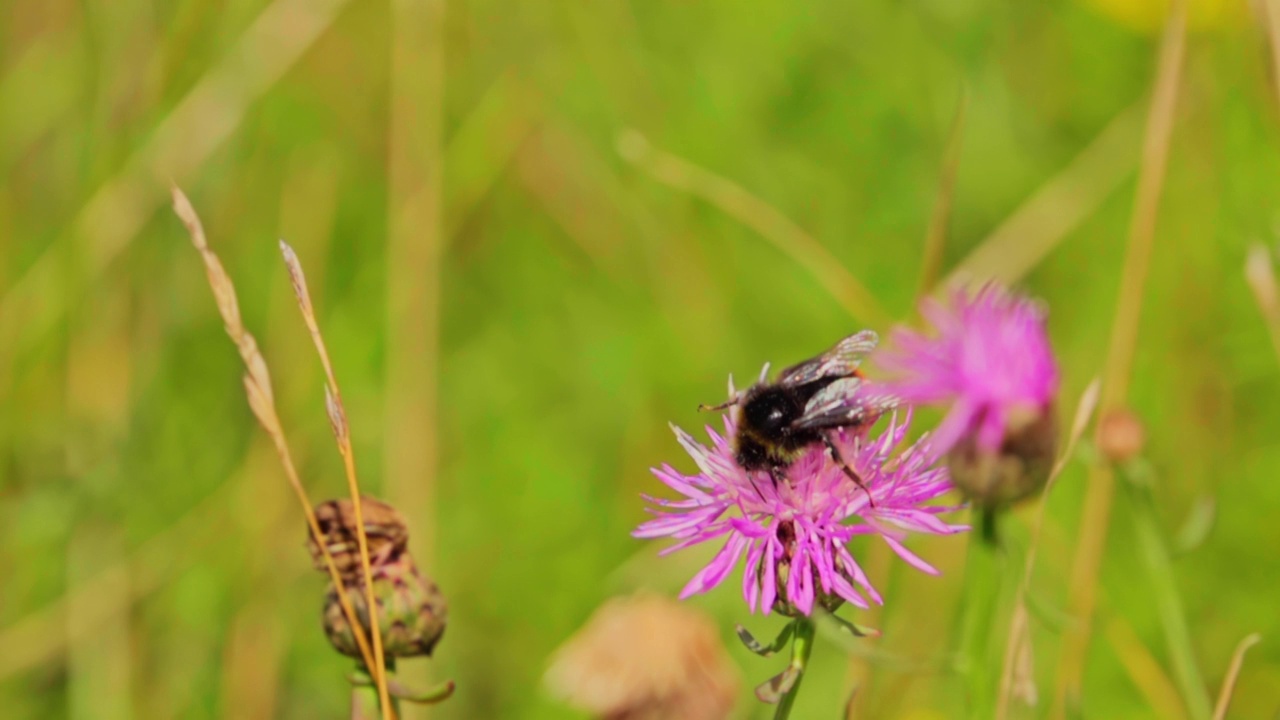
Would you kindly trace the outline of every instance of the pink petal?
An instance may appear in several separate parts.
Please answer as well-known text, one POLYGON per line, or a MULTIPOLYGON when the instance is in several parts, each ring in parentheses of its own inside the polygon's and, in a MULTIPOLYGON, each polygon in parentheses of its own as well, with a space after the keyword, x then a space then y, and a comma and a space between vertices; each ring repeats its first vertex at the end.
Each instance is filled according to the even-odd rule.
POLYGON ((746 557, 743 578, 743 592, 751 613, 756 613, 760 592, 760 585, 758 578, 760 564, 766 549, 766 543, 751 543, 746 557))
POLYGON ((692 484, 685 478, 669 468, 651 469, 652 473, 665 484, 688 497, 703 500, 711 500, 712 496, 692 484))
POLYGON ((763 527, 745 518, 733 517, 728 520, 729 524, 737 531, 747 537, 754 539, 764 537, 770 534, 771 530, 763 527))
POLYGON ((746 545, 747 541, 744 537, 735 534, 731 536, 724 546, 711 562, 694 576, 679 594, 680 599, 685 599, 693 594, 706 592, 722 582, 736 564, 746 545))
POLYGON ((860 608, 867 609, 869 606, 865 599, 861 596, 848 580, 838 573, 836 573, 834 579, 834 589, 837 595, 854 605, 860 608))
POLYGON ((777 597, 776 568, 778 553, 776 535, 766 541, 766 545, 764 557, 764 577, 762 583, 763 596, 761 602, 764 614, 770 614, 777 597))
POLYGON ((886 534, 883 538, 888 545, 904 560, 914 567, 930 575, 938 575, 941 573, 937 569, 905 548, 901 543, 886 534))

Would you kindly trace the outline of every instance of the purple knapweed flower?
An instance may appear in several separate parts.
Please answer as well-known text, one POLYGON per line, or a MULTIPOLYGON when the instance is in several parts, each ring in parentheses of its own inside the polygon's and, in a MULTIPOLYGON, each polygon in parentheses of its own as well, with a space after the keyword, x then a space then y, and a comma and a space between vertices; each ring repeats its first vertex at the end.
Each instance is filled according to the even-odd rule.
POLYGON ((989 283, 972 296, 961 288, 952 293, 950 306, 931 299, 923 301, 920 314, 937 330, 932 337, 907 328, 895 328, 889 343, 874 356, 878 365, 894 376, 886 384, 902 401, 912 404, 952 403, 948 415, 933 434, 935 449, 944 454, 961 438, 972 433, 980 450, 998 450, 1010 425, 1027 414, 1039 415, 1052 404, 1059 386, 1058 369, 1045 328, 1045 313, 1041 305, 989 283))
POLYGON ((745 554, 743 592, 751 611, 771 612, 777 601, 784 612, 811 614, 816 601, 831 610, 842 600, 863 608, 882 599, 846 546, 854 535, 879 535, 905 562, 932 575, 938 571, 901 544, 908 532, 947 534, 968 529, 941 521, 936 515, 952 508, 924 504, 951 489, 946 468, 934 467, 925 437, 899 454, 893 452, 907 434, 910 414, 900 420, 895 412, 887 429, 876 439, 847 431, 832 434, 841 455, 864 481, 868 491, 858 487, 820 445, 809 450, 787 468, 785 480, 775 485, 767 471, 746 472, 735 461, 732 439, 735 428, 732 414, 725 416, 725 435, 706 428, 712 444, 708 447, 673 425, 679 441, 698 467, 699 473, 685 476, 668 465, 652 471, 664 483, 685 497, 670 501, 647 496, 657 517, 640 525, 632 534, 641 538, 669 537, 679 541, 662 554, 722 538, 726 539, 720 552, 682 589, 681 598, 708 591, 723 582, 745 554))
POLYGON ((923 301, 920 314, 935 328, 931 335, 904 328, 895 329, 886 345, 873 356, 878 366, 890 374, 884 385, 902 401, 912 404, 950 404, 947 414, 933 434, 934 450, 948 456, 954 482, 973 499, 987 506, 1011 502, 1035 492, 1045 481, 1057 442, 1053 408, 1059 385, 1058 368, 1045 327, 1045 311, 1040 304, 990 283, 973 294, 958 288, 951 294, 949 305, 932 299, 923 301))

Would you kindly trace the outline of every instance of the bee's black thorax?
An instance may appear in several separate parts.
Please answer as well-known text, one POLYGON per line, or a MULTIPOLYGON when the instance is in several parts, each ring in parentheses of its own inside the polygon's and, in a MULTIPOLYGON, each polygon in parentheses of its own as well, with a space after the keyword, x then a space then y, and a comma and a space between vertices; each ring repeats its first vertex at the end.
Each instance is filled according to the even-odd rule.
POLYGON ((862 478, 844 460, 830 433, 844 429, 867 427, 894 404, 886 397, 861 398, 858 392, 862 381, 858 366, 862 357, 873 349, 878 339, 874 332, 864 331, 846 337, 825 352, 785 369, 770 383, 763 372, 759 381, 740 395, 731 390, 732 397, 724 403, 699 409, 720 410, 733 406, 735 425, 733 441, 734 458, 738 466, 748 472, 767 471, 775 489, 788 479, 787 469, 808 449, 821 447, 850 480, 866 492, 873 508, 875 502, 862 478))
POLYGON ((822 439, 817 431, 793 429, 792 424, 803 415, 807 403, 821 388, 829 384, 830 379, 797 386, 785 386, 761 383, 747 390, 742 399, 736 438, 736 460, 742 468, 749 470, 784 467, 796 459, 805 447, 822 439))

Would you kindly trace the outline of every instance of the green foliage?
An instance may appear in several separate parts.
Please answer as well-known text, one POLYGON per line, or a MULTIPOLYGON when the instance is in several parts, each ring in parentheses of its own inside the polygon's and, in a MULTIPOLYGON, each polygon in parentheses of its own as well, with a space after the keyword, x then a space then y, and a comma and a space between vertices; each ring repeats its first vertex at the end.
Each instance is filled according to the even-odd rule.
MULTIPOLYGON (((740 185, 798 224, 899 318, 909 317, 951 116, 963 87, 970 96, 944 268, 949 270, 1078 154, 1113 118, 1148 97, 1158 39, 1117 24, 1096 3, 898 2, 807 3, 673 2, 521 3, 470 0, 446 3, 443 204, 438 377, 436 511, 418 532, 434 536, 434 559, 419 561, 450 600, 450 626, 433 659, 401 663, 458 682, 455 696, 432 711, 437 718, 563 717, 539 686, 547 657, 606 596, 643 586, 674 594, 698 566, 696 549, 665 559, 627 533, 643 518, 638 493, 658 491, 648 467, 684 460, 665 423, 698 426, 697 404, 721 398, 726 377, 805 357, 859 326, 799 262, 708 201, 662 183, 615 151, 624 129, 740 185)), ((185 187, 239 291, 246 324, 261 341, 301 474, 316 500, 346 493, 324 412, 321 375, 275 250, 285 236, 304 262, 347 405, 362 482, 372 495, 383 493, 388 351, 388 241, 391 11, 386 3, 347 1, 298 61, 244 105, 214 105, 230 133, 192 168, 164 164, 149 150, 186 95, 219 67, 247 87, 260 57, 227 58, 264 9, 290 0, 77 3, 16 0, 0 16, 0 698, 5 717, 344 717, 350 661, 330 651, 320 625, 324 578, 308 569, 303 522, 269 446, 243 400, 239 365, 181 224, 167 211, 169 179, 185 187)), ((1084 717, 1157 717, 1106 629, 1121 622, 1173 678, 1160 608, 1181 608, 1198 669, 1214 696, 1236 641, 1254 631, 1265 640, 1247 659, 1232 709, 1242 718, 1273 712, 1280 673, 1280 614, 1275 613, 1280 368, 1241 273, 1249 242, 1275 243, 1280 137, 1265 42, 1243 16, 1191 35, 1131 394, 1134 410, 1148 423, 1149 503, 1115 502, 1085 683, 1084 717), (1217 500, 1212 526, 1189 551, 1150 558, 1151 532, 1173 537, 1208 495, 1217 500), (1177 603, 1154 603, 1155 592, 1179 592, 1177 603)), ((960 618, 964 539, 941 537, 912 546, 944 572, 940 578, 889 570, 881 618, 843 612, 884 632, 876 652, 858 655, 819 633, 793 717, 833 717, 856 688, 865 717, 952 718, 965 703, 964 677, 945 661, 960 618)), ((1065 364, 1064 413, 1103 363, 1134 189, 1126 180, 1024 279, 1051 306, 1051 331, 1065 364)), ((1085 473, 1072 463, 1055 486, 1030 597, 1049 614, 1063 612, 1085 473)), ((746 618, 735 578, 696 605, 715 615, 749 686, 774 670, 732 639, 736 621, 769 638, 777 619, 746 618)), ((1061 630, 1031 615, 1035 675, 1043 709, 1050 699, 1061 630)), ((210 141, 210 126, 194 122, 178 135, 180 149, 210 141)), ((1011 543, 1025 543, 1028 511, 1006 518, 1011 543)), ((765 717, 744 689, 743 716, 765 717)))

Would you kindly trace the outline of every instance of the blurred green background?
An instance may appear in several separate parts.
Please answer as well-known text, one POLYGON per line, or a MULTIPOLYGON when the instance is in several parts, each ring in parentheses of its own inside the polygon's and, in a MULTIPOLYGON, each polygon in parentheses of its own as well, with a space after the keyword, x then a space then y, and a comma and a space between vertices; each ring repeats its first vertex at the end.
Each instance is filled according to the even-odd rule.
MULTIPOLYGON (((347 405, 363 486, 409 513, 419 560, 451 601, 450 627, 434 659, 404 663, 410 680, 456 678, 459 692, 433 718, 560 717, 571 713, 540 689, 547 656, 607 597, 643 586, 674 594, 707 555, 664 558, 628 533, 644 517, 638 493, 658 489, 647 468, 666 461, 690 469, 665 423, 699 427, 696 404, 721 398, 726 375, 810 356, 847 332, 910 317, 957 109, 966 98, 942 268, 1012 279, 1047 301, 1064 371, 1063 416, 1104 365, 1165 5, 1137 0, 772 2, 684 0, 519 3, 484 0, 7 1, 0 5, 0 717, 342 718, 348 662, 329 650, 318 621, 324 579, 308 569, 301 514, 241 392, 240 368, 184 229, 167 209, 170 180, 186 189, 239 291, 242 312, 272 368, 282 418, 313 499, 346 493, 323 408, 322 377, 276 251, 276 237, 288 238, 304 262, 347 405), (883 311, 860 311, 854 284, 868 288, 883 311)), ((1159 521, 1171 538, 1212 505, 1210 532, 1176 555, 1176 581, 1208 692, 1216 694, 1236 642, 1251 631, 1264 635, 1243 666, 1232 716, 1263 719, 1280 712, 1280 442, 1280 367, 1242 273, 1249 244, 1276 241, 1280 127, 1266 34, 1253 6, 1194 3, 1130 399, 1147 424, 1159 521)), ((1116 494, 1084 682, 1084 717, 1161 717, 1170 660, 1130 521, 1133 504, 1116 494)), ((966 537, 912 541, 945 574, 928 578, 859 545, 887 600, 883 614, 851 614, 886 631, 878 647, 901 658, 935 658, 953 644, 966 537)), ((821 643, 796 716, 834 718, 857 683, 859 717, 942 718, 959 715, 965 687, 955 674, 866 661, 821 643)), ((1071 464, 1051 498, 1033 592, 1050 617, 1065 610, 1085 477, 1083 463, 1071 464)), ((777 619, 747 618, 735 575, 716 593, 690 601, 714 615, 749 687, 780 669, 731 642, 734 621, 765 634, 777 619)), ((1034 672, 1042 715, 1051 698, 1062 627, 1033 622, 1034 672)), ((1008 522, 1012 543, 1025 543, 1030 511, 1008 522)), ((743 716, 768 716, 743 690, 743 716)))

